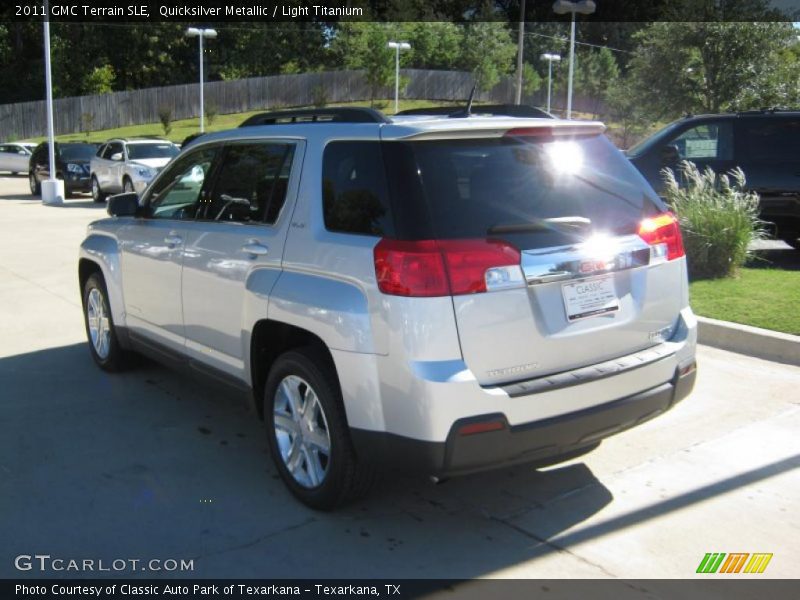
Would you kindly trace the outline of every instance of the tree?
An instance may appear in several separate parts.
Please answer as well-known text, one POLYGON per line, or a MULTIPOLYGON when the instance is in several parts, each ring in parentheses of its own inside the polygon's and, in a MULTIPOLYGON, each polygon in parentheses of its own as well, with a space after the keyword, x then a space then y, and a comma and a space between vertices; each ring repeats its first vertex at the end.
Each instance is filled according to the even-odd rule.
POLYGON ((574 83, 576 92, 585 96, 593 102, 593 118, 597 118, 600 105, 607 97, 609 91, 615 88, 619 75, 619 68, 612 52, 608 48, 593 49, 580 53, 580 69, 574 83))
POLYGON ((112 93, 115 76, 114 70, 111 65, 107 64, 99 67, 96 67, 84 77, 82 89, 82 93, 87 95, 112 93))
POLYGON ((775 64, 787 59, 785 52, 792 42, 794 35, 791 23, 763 22, 733 22, 688 23, 661 22, 650 25, 635 35, 639 45, 630 65, 638 97, 651 111, 656 118, 673 117, 686 112, 715 112, 759 106, 767 99, 781 95, 775 88, 779 83, 776 77, 763 77, 764 73, 774 72, 775 64))
POLYGON ((505 23, 493 22, 478 22, 468 24, 464 30, 462 48, 458 61, 458 67, 472 72, 475 77, 479 90, 489 90, 497 84, 502 76, 507 74, 511 71, 516 53, 516 45, 512 40, 509 28, 505 23))
POLYGON ((394 52, 386 46, 390 39, 386 25, 372 22, 353 22, 343 24, 337 34, 331 45, 331 50, 346 68, 364 70, 366 79, 369 86, 372 106, 380 89, 387 86, 393 81, 394 73, 394 52))

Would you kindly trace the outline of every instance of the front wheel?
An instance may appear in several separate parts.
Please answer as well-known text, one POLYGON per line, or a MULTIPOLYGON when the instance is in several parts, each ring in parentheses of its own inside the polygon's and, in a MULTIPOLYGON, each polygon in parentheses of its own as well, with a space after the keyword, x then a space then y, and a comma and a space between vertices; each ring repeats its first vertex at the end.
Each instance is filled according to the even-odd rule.
POLYGON ((87 280, 84 286, 83 302, 85 325, 91 355, 97 364, 103 369, 110 372, 120 371, 129 364, 129 355, 119 345, 109 303, 107 290, 103 277, 100 273, 94 273, 87 280))
POLYGON ((366 494, 373 480, 372 469, 358 461, 351 442, 335 371, 325 353, 312 348, 303 348, 284 353, 274 363, 265 386, 264 413, 269 447, 280 476, 292 493, 303 503, 314 509, 329 510, 366 494))
POLYGON ((91 190, 93 201, 99 203, 104 202, 106 198, 106 195, 101 188, 97 179, 96 176, 93 176, 91 182, 91 190))
POLYGON ((134 185, 133 184, 131 180, 127 178, 125 178, 123 182, 123 191, 126 193, 130 193, 135 191, 134 185))
POLYGON ((41 187, 39 182, 33 172, 29 172, 29 182, 30 190, 32 195, 36 196, 41 194, 41 187))

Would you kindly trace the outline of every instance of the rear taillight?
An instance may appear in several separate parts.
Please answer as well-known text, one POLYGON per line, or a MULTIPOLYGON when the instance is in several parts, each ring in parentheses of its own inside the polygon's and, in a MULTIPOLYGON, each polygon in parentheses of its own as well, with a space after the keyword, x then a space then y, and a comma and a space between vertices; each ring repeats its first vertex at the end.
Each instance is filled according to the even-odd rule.
POLYGON ((521 257, 519 250, 501 240, 436 240, 406 241, 383 239, 374 248, 375 271, 379 288, 385 294, 404 296, 429 297, 478 293, 522 284, 523 280, 520 267, 521 257))
POLYGON ((668 212, 654 217, 645 219, 641 222, 637 233, 647 243, 652 246, 662 246, 665 248, 666 259, 671 260, 685 256, 681 233, 677 219, 672 213, 668 212))

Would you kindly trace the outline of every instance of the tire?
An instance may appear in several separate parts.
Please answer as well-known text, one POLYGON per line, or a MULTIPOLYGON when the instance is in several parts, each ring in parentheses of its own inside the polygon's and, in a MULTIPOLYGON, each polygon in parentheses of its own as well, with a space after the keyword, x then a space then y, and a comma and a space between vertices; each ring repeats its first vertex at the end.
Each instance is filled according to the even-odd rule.
POLYGON ((93 201, 97 203, 101 203, 106 200, 107 194, 102 190, 96 177, 97 176, 92 176, 91 186, 91 190, 93 201))
POLYGON ((126 177, 126 178, 123 179, 123 193, 128 193, 135 192, 135 189, 130 179, 126 177))
POLYGON ((41 184, 36 178, 33 172, 29 172, 29 183, 31 194, 35 196, 41 195, 41 184))
POLYGON ((103 277, 100 273, 94 273, 87 280, 84 286, 83 299, 83 309, 85 326, 89 348, 93 359, 101 369, 110 372, 115 372, 123 370, 130 365, 130 354, 124 351, 119 344, 109 305, 107 289, 103 277))
POLYGON ((287 352, 278 357, 270 371, 265 387, 264 402, 264 418, 271 455, 283 481, 296 498, 313 509, 330 510, 364 495, 368 492, 374 479, 372 467, 358 461, 350 438, 336 373, 327 356, 321 351, 308 347, 287 352))

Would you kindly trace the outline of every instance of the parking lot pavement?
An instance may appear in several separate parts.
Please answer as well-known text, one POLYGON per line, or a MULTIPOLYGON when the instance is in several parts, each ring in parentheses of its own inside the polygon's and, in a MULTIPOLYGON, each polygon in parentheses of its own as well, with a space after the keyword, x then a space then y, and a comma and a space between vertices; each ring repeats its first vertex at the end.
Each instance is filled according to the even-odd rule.
POLYGON ((63 207, 45 207, 27 195, 25 178, 0 177, 0 541, 0 577, 43 576, 36 571, 16 572, 14 556, 39 553, 69 559, 194 559, 193 577, 624 577, 691 577, 706 552, 765 552, 775 554, 762 577, 796 577, 800 546, 800 391, 800 369, 701 347, 697 391, 668 414, 607 441, 592 454, 568 464, 539 471, 521 467, 457 479, 436 486, 424 480, 387 473, 368 499, 332 514, 311 512, 292 499, 271 465, 261 427, 246 400, 151 363, 122 375, 109 376, 95 367, 85 346, 76 271, 77 249, 88 222, 105 214, 87 198, 71 199, 63 207))

